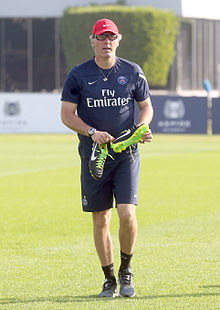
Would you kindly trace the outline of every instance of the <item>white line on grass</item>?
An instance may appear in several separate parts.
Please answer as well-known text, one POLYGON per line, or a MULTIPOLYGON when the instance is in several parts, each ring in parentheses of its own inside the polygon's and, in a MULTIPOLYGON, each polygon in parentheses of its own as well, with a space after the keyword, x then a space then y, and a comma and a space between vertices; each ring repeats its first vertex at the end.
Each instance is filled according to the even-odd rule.
POLYGON ((182 150, 178 152, 167 151, 167 152, 146 153, 142 153, 141 151, 141 158, 144 158, 159 157, 176 156, 188 154, 197 154, 211 152, 215 152, 219 150, 214 149, 210 150, 204 149, 205 150, 195 151, 184 151, 182 150))
POLYGON ((76 164, 71 164, 59 166, 51 166, 39 168, 25 169, 12 171, 8 171, 0 173, 0 177, 8 176, 13 175, 23 174, 36 172, 52 170, 56 169, 60 169, 72 167, 79 166, 79 163, 74 163, 76 164))
MULTIPOLYGON (((196 246, 206 246, 204 245, 213 246, 218 245, 220 242, 218 241, 207 242, 189 241, 185 241, 187 242, 183 242, 163 243, 150 243, 145 245, 145 247, 151 248, 152 247, 175 247, 192 245, 192 244, 196 246)), ((82 246, 81 242, 80 244, 67 246, 47 247, 38 247, 24 248, 31 251, 48 252, 46 251, 54 252, 67 251, 72 252, 82 247, 82 246)), ((14 249, 12 248, 8 249, 0 249, 0 252, 13 252, 19 250, 16 248, 14 249)))

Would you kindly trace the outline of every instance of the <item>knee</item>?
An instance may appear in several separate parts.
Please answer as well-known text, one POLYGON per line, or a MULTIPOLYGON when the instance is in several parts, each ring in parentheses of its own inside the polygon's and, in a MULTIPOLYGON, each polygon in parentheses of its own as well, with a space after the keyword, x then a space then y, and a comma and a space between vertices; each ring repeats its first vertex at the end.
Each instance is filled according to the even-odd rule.
POLYGON ((135 208, 131 209, 133 208, 125 208, 119 212, 119 214, 120 222, 125 225, 129 225, 135 221, 136 221, 136 217, 135 208))
POLYGON ((105 211, 95 212, 93 214, 93 224, 95 228, 103 229, 109 226, 110 222, 110 217, 109 210, 105 211))

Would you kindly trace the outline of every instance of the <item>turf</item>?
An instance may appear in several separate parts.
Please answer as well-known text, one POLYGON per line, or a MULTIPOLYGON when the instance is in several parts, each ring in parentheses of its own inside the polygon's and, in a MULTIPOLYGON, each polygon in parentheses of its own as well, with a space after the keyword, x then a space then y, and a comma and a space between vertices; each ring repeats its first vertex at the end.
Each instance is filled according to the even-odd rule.
MULTIPOLYGON (((138 238, 132 265, 135 278, 136 297, 132 299, 116 298, 112 300, 96 298, 101 288, 104 279, 93 243, 91 215, 82 212, 80 197, 80 168, 77 150, 77 137, 69 135, 0 135, 0 309, 56 310, 75 309, 165 309, 170 310, 175 309, 218 309, 220 292, 219 272, 220 200, 220 136, 178 135, 155 135, 154 141, 150 144, 140 146, 141 160, 141 169, 139 195, 139 205, 137 209, 137 215, 139 226, 138 238)), ((118 222, 116 210, 113 210, 111 229, 114 246, 115 270, 119 267, 118 222)))

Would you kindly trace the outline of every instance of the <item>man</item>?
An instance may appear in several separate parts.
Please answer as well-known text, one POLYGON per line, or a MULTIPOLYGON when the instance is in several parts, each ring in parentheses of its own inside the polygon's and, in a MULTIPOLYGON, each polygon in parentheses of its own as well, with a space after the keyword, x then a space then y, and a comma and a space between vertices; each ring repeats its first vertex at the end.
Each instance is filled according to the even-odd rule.
MULTIPOLYGON (((140 111, 137 127, 143 123, 149 124, 153 116, 153 109, 151 103, 147 81, 140 67, 134 63, 116 56, 116 51, 122 37, 115 23, 108 19, 102 19, 97 21, 90 36, 91 44, 94 50, 95 57, 72 69, 66 79, 62 94, 62 99, 61 117, 64 124, 69 128, 77 132, 80 141, 79 146, 79 152, 81 159, 81 186, 83 211, 92 212, 94 240, 97 251, 105 278, 104 286, 98 297, 115 297, 117 293, 117 286, 113 264, 113 250, 109 227, 114 196, 119 218, 119 238, 121 254, 121 265, 118 273, 120 288, 119 295, 132 298, 135 294, 130 263, 133 254, 137 233, 136 211, 139 171, 139 157, 137 144, 133 145, 131 150, 127 149, 117 154, 111 149, 110 144, 126 129, 135 128, 134 119, 134 107, 137 103, 140 111), (90 174, 88 164, 91 155, 93 144, 106 145, 107 142, 108 151, 113 159, 107 156, 102 177, 96 181, 90 174)), ((152 134, 150 130, 142 136, 142 143, 151 142, 152 134)))

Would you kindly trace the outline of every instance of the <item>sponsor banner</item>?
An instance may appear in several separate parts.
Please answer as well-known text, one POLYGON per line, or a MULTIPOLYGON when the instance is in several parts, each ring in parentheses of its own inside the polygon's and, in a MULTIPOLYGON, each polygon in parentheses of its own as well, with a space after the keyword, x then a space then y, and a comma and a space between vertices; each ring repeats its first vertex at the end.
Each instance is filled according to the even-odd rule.
POLYGON ((220 98, 213 98, 212 101, 212 133, 215 134, 220 134, 220 98))
POLYGON ((71 131, 62 124, 60 117, 60 110, 61 106, 60 99, 60 94, 24 93, 0 93, 0 133, 66 133, 71 131))
POLYGON ((207 134, 207 97, 191 97, 169 96, 151 96, 152 102, 154 109, 154 116, 152 122, 150 126, 153 132, 158 133, 183 133, 207 134))

